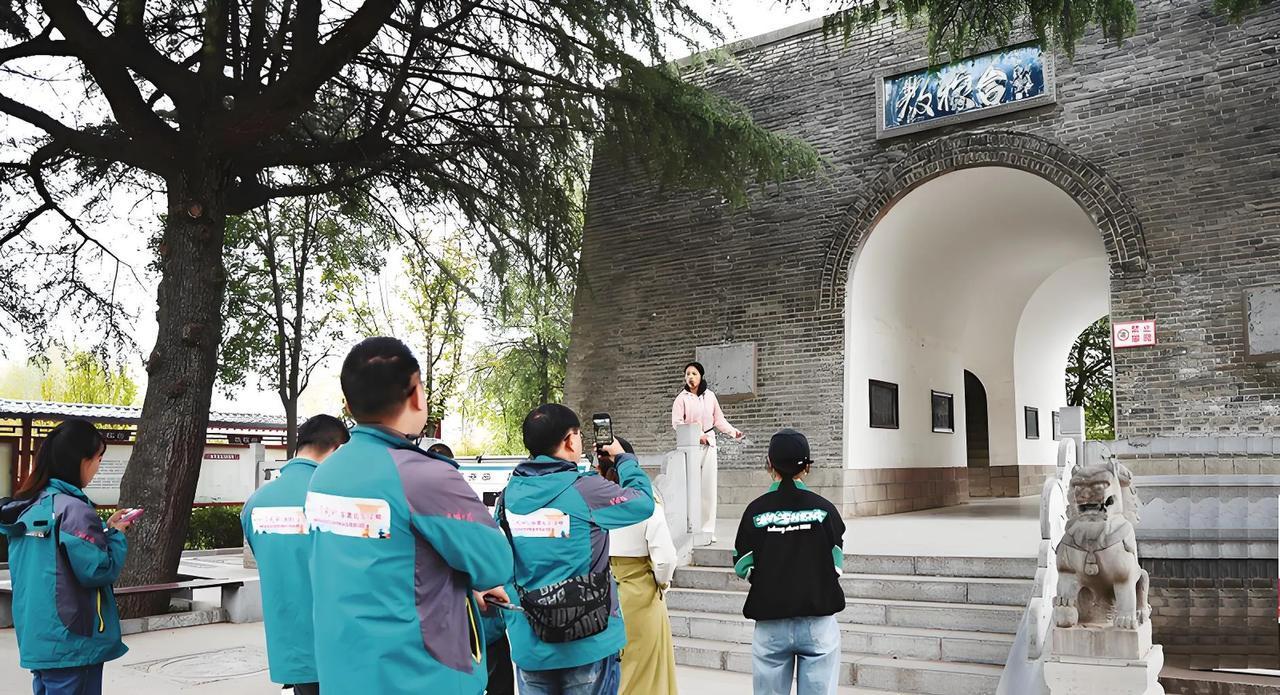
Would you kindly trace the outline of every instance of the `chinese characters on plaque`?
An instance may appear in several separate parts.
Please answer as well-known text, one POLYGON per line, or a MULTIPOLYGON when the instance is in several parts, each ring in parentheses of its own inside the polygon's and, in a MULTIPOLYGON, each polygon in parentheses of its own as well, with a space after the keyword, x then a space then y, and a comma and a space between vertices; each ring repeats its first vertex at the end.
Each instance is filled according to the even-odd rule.
POLYGON ((882 138, 1042 104, 1053 101, 1051 54, 1046 54, 1038 44, 1024 44, 955 61, 939 66, 928 66, 882 78, 879 87, 881 114, 878 131, 882 138))

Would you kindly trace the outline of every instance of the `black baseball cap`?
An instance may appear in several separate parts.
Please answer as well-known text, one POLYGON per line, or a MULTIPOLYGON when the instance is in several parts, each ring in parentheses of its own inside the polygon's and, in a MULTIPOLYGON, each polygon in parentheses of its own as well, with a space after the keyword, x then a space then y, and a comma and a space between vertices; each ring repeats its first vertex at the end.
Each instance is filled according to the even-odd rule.
POLYGON ((770 463, 775 469, 781 470, 798 469, 813 463, 810 457, 810 448, 806 437, 798 431, 790 428, 784 428, 771 436, 768 452, 770 463))

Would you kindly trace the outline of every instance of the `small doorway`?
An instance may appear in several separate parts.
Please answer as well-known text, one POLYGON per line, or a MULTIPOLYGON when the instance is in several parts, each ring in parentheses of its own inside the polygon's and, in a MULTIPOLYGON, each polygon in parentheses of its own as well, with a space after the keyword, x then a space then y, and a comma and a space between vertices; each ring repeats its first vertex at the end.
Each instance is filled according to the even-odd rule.
POLYGON ((971 496, 989 496, 990 492, 980 484, 974 489, 975 478, 983 479, 987 477, 983 475, 975 476, 975 468, 985 469, 980 473, 987 473, 990 465, 990 453, 988 415, 988 402, 986 390, 980 379, 970 371, 964 370, 965 428, 967 465, 970 470, 971 496))

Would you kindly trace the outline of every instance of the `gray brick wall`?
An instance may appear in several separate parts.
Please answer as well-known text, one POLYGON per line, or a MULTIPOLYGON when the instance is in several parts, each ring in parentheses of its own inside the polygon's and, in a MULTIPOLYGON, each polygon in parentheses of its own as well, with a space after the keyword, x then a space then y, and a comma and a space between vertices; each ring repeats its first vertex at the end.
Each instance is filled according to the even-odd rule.
POLYGON ((1112 255, 1112 313, 1118 319, 1153 317, 1159 321, 1160 346, 1116 354, 1118 429, 1120 437, 1280 434, 1280 363, 1244 361, 1241 288, 1280 279, 1280 36, 1280 6, 1270 5, 1237 26, 1211 12, 1209 0, 1182 0, 1139 5, 1139 34, 1118 47, 1091 34, 1073 62, 1058 58, 1056 105, 886 141, 876 141, 874 72, 923 57, 922 35, 884 23, 846 44, 813 31, 740 53, 736 65, 708 68, 695 79, 747 107, 763 125, 806 139, 830 164, 819 178, 758 188, 748 209, 732 210, 714 194, 657 189, 626 163, 598 159, 593 168, 582 257, 582 288, 576 298, 566 391, 569 404, 584 413, 605 410, 642 452, 670 449, 669 409, 683 366, 698 345, 755 340, 759 364, 757 397, 724 407, 731 422, 754 435, 749 445, 726 444, 721 466, 754 466, 762 459, 768 432, 787 424, 807 432, 819 466, 839 466, 843 412, 843 283, 848 271, 839 249, 858 240, 860 218, 878 215, 889 200, 928 174, 916 163, 939 157, 952 167, 988 161, 1030 168, 1068 187, 1100 224, 1112 255), (1118 253, 1117 245, 1144 253, 1118 253))

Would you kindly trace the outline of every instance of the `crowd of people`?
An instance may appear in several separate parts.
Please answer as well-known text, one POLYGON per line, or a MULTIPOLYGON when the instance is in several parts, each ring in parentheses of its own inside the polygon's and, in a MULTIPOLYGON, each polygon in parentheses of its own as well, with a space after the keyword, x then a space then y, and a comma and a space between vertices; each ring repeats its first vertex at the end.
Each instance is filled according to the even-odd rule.
MULTIPOLYGON (((410 350, 395 338, 375 337, 356 344, 342 364, 341 386, 354 427, 325 414, 308 418, 298 430, 296 455, 244 505, 241 524, 260 571, 270 678, 300 695, 428 693, 554 695, 657 694, 677 692, 675 656, 665 597, 678 560, 661 502, 629 443, 620 438, 595 443, 595 465, 583 470, 586 449, 580 420, 570 408, 550 402, 533 409, 523 421, 523 440, 530 456, 516 467, 492 514, 465 481, 447 445, 422 449, 415 442, 429 415, 419 364, 410 350)), ((95 695, 101 692, 103 664, 124 654, 112 588, 126 557, 130 515, 122 509, 103 523, 83 490, 97 471, 106 442, 91 423, 67 419, 41 444, 34 471, 12 500, 0 502, 0 529, 9 539, 16 626, 22 666, 32 671, 35 695, 95 695)), ((802 484, 813 463, 804 435, 785 428, 771 438, 765 466, 775 484, 746 508, 735 539, 735 572, 751 583, 743 614, 756 621, 753 643, 754 689, 758 695, 835 693, 841 634, 834 615, 845 607, 841 587, 843 522, 834 506, 802 484)), ((672 413, 672 425, 701 425, 710 517, 694 521, 703 531, 715 531, 715 430, 738 437, 706 383, 703 365, 690 363, 672 413)))

